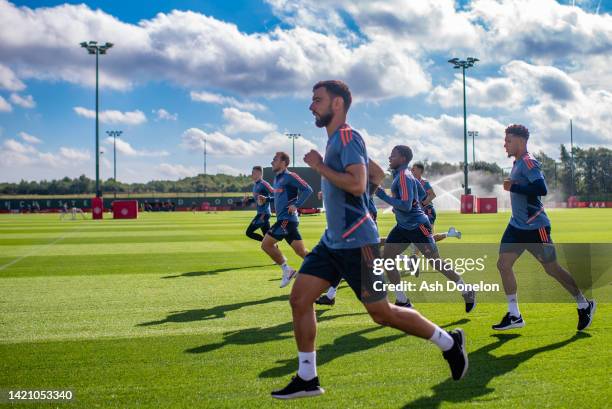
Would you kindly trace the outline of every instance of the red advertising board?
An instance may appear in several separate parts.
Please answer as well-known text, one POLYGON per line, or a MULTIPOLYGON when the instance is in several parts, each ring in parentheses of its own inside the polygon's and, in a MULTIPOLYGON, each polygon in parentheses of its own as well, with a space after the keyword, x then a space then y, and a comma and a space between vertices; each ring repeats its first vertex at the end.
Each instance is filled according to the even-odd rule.
POLYGON ((115 219, 134 219, 138 217, 138 200, 120 200, 118 201, 113 201, 112 205, 113 217, 115 219))
POLYGON ((491 198, 476 198, 476 213, 497 213, 497 197, 491 198))
POLYGON ((92 218, 95 219, 103 219, 104 207, 103 203, 103 199, 100 197, 94 197, 92 200, 92 206, 91 204, 92 214, 92 218))
POLYGON ((472 195, 461 195, 461 213, 473 213, 474 211, 474 196, 472 195))

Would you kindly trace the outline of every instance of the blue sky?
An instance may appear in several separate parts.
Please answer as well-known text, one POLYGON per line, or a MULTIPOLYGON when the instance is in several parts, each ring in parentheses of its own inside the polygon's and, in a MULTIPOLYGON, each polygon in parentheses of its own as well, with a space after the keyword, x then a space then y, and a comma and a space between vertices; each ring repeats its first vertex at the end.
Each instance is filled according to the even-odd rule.
POLYGON ((573 119, 575 140, 579 146, 612 145, 612 22, 610 1, 558 2, 551 0, 408 1, 289 0, 124 2, 103 1, 77 2, 39 1, 11 2, 0 0, 0 181, 59 178, 65 176, 94 175, 94 59, 77 45, 84 40, 111 41, 116 45, 100 58, 101 178, 112 177, 112 148, 104 131, 123 130, 117 146, 118 179, 128 182, 178 178, 202 173, 204 138, 209 150, 208 173, 247 173, 254 164, 267 165, 276 150, 292 151, 284 132, 302 133, 296 144, 297 163, 308 149, 323 149, 327 135, 315 126, 308 108, 313 83, 321 79, 340 78, 350 85, 355 100, 348 122, 365 136, 371 156, 384 163, 393 145, 400 143, 414 147, 416 159, 458 162, 463 158, 461 83, 447 58, 474 56, 483 60, 467 72, 468 128, 479 132, 475 159, 498 162, 503 168, 511 163, 503 154, 503 128, 510 123, 524 123, 532 131, 531 150, 557 156, 559 144, 569 142, 569 118, 573 119))

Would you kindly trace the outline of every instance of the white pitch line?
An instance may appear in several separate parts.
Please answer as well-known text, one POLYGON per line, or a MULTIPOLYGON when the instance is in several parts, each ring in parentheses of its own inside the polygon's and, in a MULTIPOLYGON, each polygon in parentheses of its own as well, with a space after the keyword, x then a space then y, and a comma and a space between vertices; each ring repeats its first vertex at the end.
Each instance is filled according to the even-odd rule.
POLYGON ((68 231, 62 236, 47 244, 41 248, 37 248, 26 254, 4 265, 0 266, 0 272, 7 268, 36 253, 39 253, 52 246, 58 242, 64 239, 70 234, 76 231, 80 225, 68 231))

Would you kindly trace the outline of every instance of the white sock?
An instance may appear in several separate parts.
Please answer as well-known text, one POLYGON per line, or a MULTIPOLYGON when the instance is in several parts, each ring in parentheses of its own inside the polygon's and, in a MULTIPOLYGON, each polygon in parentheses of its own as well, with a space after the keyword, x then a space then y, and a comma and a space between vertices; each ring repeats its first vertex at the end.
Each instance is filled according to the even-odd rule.
POLYGON ((517 295, 515 294, 509 294, 511 295, 507 295, 508 303, 508 312, 512 315, 516 317, 520 317, 521 316, 518 305, 517 299, 517 295))
POLYGON ((443 351, 447 351, 451 349, 454 343, 453 338, 444 330, 437 326, 435 326, 434 332, 432 336, 429 340, 435 344, 443 351))
POLYGON ((337 287, 330 286, 327 293, 327 296, 330 300, 335 298, 337 289, 337 287))
POLYGON ((298 376, 302 379, 306 381, 313 379, 317 376, 316 365, 316 351, 312 352, 298 352, 299 367, 298 370, 298 376))
POLYGON ((404 292, 400 290, 395 290, 396 297, 396 301, 401 303, 405 303, 409 300, 408 299, 404 292))
POLYGON ((589 306, 588 300, 585 298, 582 292, 579 292, 578 295, 577 295, 574 297, 577 303, 579 309, 582 309, 590 307, 589 306))

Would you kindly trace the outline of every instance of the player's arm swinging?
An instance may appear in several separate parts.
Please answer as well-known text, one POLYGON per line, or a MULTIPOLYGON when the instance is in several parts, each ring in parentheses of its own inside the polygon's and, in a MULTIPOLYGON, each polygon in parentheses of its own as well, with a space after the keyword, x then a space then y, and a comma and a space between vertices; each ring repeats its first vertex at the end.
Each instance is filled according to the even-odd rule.
POLYGON ((422 205, 425 206, 429 205, 433 200, 436 196, 436 195, 433 189, 429 189, 427 192, 427 197, 422 201, 422 205))
POLYGON ((410 211, 412 208, 413 196, 411 190, 407 190, 405 198, 402 194, 399 187, 399 182, 394 182, 394 185, 392 187, 392 192, 393 196, 389 196, 381 186, 376 190, 375 195, 380 199, 392 206, 394 208, 404 211, 410 211))
POLYGON ((381 166, 370 158, 368 160, 368 173, 369 183, 378 186, 382 185, 385 177, 385 173, 381 166))
POLYGON ((364 164, 353 164, 346 167, 344 172, 339 172, 335 171, 324 164, 321 156, 316 150, 312 150, 307 154, 305 155, 304 160, 307 164, 337 187, 355 196, 359 196, 365 193, 367 182, 367 171, 364 164))

